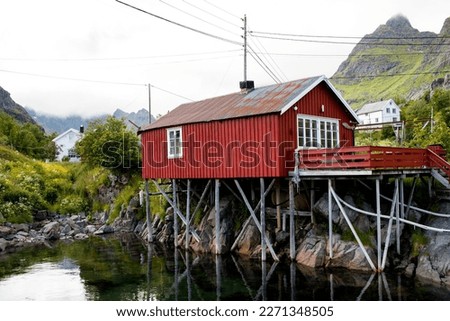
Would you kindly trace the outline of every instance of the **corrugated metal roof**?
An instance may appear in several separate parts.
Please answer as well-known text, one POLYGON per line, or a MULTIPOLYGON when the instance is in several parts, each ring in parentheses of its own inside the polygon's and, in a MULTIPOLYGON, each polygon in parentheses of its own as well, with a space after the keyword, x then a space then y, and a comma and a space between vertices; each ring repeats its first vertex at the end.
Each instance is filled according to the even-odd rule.
MULTIPOLYGON (((333 87, 324 76, 313 77, 297 80, 285 83, 256 88, 245 94, 239 92, 223 96, 208 99, 201 101, 183 104, 163 116, 153 123, 142 128, 140 132, 152 129, 164 127, 171 127, 191 123, 205 122, 253 116, 278 112, 282 113, 294 104, 322 81, 326 81, 329 86, 333 87)), ((357 119, 357 117, 345 101, 339 96, 352 115, 357 119)))

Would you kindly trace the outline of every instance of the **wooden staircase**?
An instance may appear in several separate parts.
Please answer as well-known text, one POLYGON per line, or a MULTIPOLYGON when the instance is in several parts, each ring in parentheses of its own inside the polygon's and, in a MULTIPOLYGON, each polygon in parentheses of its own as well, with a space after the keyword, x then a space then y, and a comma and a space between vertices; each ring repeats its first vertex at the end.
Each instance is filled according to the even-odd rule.
POLYGON ((450 163, 446 159, 446 151, 439 145, 428 146, 427 151, 428 165, 431 169, 431 175, 447 189, 450 189, 450 163))

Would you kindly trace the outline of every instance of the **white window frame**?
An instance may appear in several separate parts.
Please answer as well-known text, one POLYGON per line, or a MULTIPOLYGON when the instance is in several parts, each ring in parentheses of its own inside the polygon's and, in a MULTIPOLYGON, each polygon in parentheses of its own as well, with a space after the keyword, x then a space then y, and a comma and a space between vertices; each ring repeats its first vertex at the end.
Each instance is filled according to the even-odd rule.
POLYGON ((182 128, 180 127, 176 127, 174 128, 168 128, 167 131, 167 155, 169 159, 177 158, 181 158, 183 155, 183 143, 182 128), (176 132, 179 132, 179 144, 178 148, 179 148, 178 152, 176 152, 177 147, 177 143, 176 132), (171 133, 175 133, 175 137, 171 138, 171 133), (173 141, 175 152, 171 147, 173 141))
POLYGON ((299 149, 308 148, 332 148, 339 147, 340 136, 339 127, 339 119, 311 116, 313 115, 297 114, 297 146, 299 149), (300 137, 300 130, 303 130, 302 137, 300 137), (300 120, 302 120, 302 126, 300 126, 300 120), (309 139, 305 141, 305 140, 308 135, 309 139), (305 143, 309 141, 309 146, 305 143), (305 127, 309 126, 309 129, 305 127), (302 138, 303 142, 300 141, 302 138))

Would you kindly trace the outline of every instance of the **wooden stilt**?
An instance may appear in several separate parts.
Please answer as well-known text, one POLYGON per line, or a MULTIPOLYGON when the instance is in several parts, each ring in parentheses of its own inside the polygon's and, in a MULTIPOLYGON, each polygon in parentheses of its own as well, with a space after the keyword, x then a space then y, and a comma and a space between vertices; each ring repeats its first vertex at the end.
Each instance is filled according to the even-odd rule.
POLYGON ((278 181, 275 188, 276 198, 276 212, 277 218, 276 216, 277 222, 277 231, 281 230, 282 227, 281 222, 281 185, 280 187, 281 182, 279 181, 278 181))
POLYGON ((176 179, 173 179, 172 183, 173 189, 173 211, 174 209, 173 217, 174 223, 173 221, 174 235, 174 246, 177 247, 178 247, 178 224, 176 208, 178 203, 177 202, 177 184, 176 179))
MULTIPOLYGON (((211 184, 211 180, 208 180, 208 182, 203 191, 200 198, 198 203, 196 207, 192 213, 193 213, 191 220, 191 222, 193 218, 199 209, 201 205, 206 197, 211 184)), ((191 223, 190 221, 189 223, 191 223)))
POLYGON ((399 178, 396 178, 395 181, 396 187, 398 191, 397 198, 395 213, 396 217, 396 250, 398 255, 400 255, 401 250, 400 249, 400 223, 399 219, 400 215, 400 195, 399 182, 399 178))
POLYGON ((388 251, 392 229, 392 227, 396 205, 398 202, 398 182, 396 178, 395 183, 395 187, 394 194, 391 206, 389 220, 388 225, 388 229, 385 241, 385 245, 383 255, 381 267, 381 271, 383 271, 384 270, 387 258, 388 251))
POLYGON ((215 236, 216 250, 216 254, 219 255, 221 254, 221 247, 220 226, 220 181, 219 179, 215 179, 215 236))
POLYGON ((404 205, 405 204, 404 199, 404 176, 401 176, 400 181, 400 216, 403 220, 405 218, 404 205))
POLYGON ((266 229, 265 212, 265 194, 264 196, 265 189, 265 185, 264 178, 260 178, 260 195, 261 199, 260 201, 261 207, 260 205, 260 210, 261 232, 261 259, 264 263, 266 260, 266 252, 267 248, 265 240, 266 229))
POLYGON ((405 214, 405 218, 408 218, 409 213, 413 198, 416 185, 417 181, 417 176, 413 178, 413 183, 408 200, 407 208, 406 209, 405 214))
POLYGON ((333 240, 332 223, 333 225, 332 216, 332 180, 328 178, 328 224, 329 248, 329 258, 332 259, 333 257, 333 240))
POLYGON ((186 218, 187 224, 186 224, 185 243, 185 249, 187 250, 189 249, 190 237, 190 220, 191 222, 190 214, 191 188, 191 181, 189 178, 187 181, 187 190, 186 209, 186 218))
POLYGON ((314 182, 315 181, 311 180, 310 198, 310 207, 311 219, 311 223, 314 224, 316 223, 315 220, 313 208, 314 208, 315 200, 315 189, 314 182))
MULTIPOLYGON (((183 214, 173 201, 167 194, 168 193, 164 192, 160 185, 159 185, 154 179, 153 182, 156 187, 163 196, 165 199, 178 215, 178 216, 185 225, 187 224, 187 221, 183 214)), ((198 235, 195 231, 196 230, 191 230, 191 233, 194 238, 199 242, 200 241, 200 237, 198 235)))
MULTIPOLYGON (((249 201, 241 187, 238 181, 235 178, 235 183, 249 212, 257 227, 261 234, 262 228, 261 230, 261 225, 255 213, 255 212, 251 206, 249 201)), ((272 257, 275 261, 279 261, 279 259, 276 254, 271 244, 270 240, 266 237, 266 243, 272 256, 272 257)))
POLYGON ((147 239, 148 243, 153 242, 153 234, 152 217, 150 203, 149 192, 149 188, 148 179, 145 179, 145 199, 146 211, 147 231, 148 232, 147 239))
POLYGON ((289 183, 289 201, 290 217, 289 224, 290 222, 290 227, 289 231, 290 235, 290 258, 291 260, 295 260, 295 250, 296 252, 295 245, 295 226, 294 217, 295 213, 294 196, 294 184, 292 180, 290 180, 289 183))
POLYGON ((376 209, 377 219, 376 223, 377 229, 377 267, 380 272, 381 270, 381 259, 382 255, 381 248, 381 213, 380 192, 380 180, 378 177, 376 180, 376 209))

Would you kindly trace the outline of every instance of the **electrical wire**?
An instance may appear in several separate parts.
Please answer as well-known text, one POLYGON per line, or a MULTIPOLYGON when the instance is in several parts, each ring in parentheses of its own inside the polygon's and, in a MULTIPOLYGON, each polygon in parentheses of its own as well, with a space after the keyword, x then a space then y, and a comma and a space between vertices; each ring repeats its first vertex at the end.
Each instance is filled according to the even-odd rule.
POLYGON ((183 13, 196 19, 212 26, 221 30, 229 33, 236 36, 240 36, 235 33, 229 30, 210 22, 192 14, 186 11, 168 3, 163 0, 158 0, 162 3, 174 9, 183 13))
MULTIPOLYGON (((278 37, 274 36, 252 35, 255 37, 267 39, 298 42, 315 43, 329 44, 350 45, 372 45, 395 46, 422 46, 426 45, 441 46, 449 46, 450 43, 438 43, 434 44, 420 43, 393 43, 371 42, 364 42, 360 41, 360 42, 336 41, 314 40, 308 39, 286 38, 278 37)), ((381 39, 376 39, 379 40, 381 39)))
POLYGON ((156 18, 175 25, 186 29, 206 36, 219 40, 230 43, 236 45, 242 46, 242 43, 232 40, 215 35, 198 29, 194 28, 188 26, 171 20, 158 15, 152 13, 143 9, 136 7, 132 5, 119 0, 114 0, 117 2, 136 10, 156 18))
POLYGON ((252 57, 261 67, 276 83, 280 83, 282 82, 275 74, 266 64, 251 47, 251 46, 248 45, 248 52, 252 57))
POLYGON ((214 4, 209 1, 205 0, 203 0, 203 1, 211 6, 212 6, 221 11, 226 13, 231 16, 237 19, 242 20, 242 18, 218 6, 214 4))
POLYGON ((437 75, 445 73, 450 73, 450 70, 443 70, 439 71, 422 72, 408 73, 401 73, 393 74, 375 75, 355 76, 338 76, 329 78, 332 80, 347 79, 355 79, 374 78, 391 77, 404 76, 408 76, 429 75, 437 75))
POLYGON ((411 36, 410 37, 406 36, 402 37, 386 37, 362 36, 344 36, 322 35, 315 35, 299 34, 281 33, 269 32, 253 31, 249 31, 250 34, 257 34, 277 36, 297 37, 310 38, 318 38, 341 39, 358 39, 383 40, 406 40, 404 39, 412 40, 435 39, 450 39, 450 36, 419 36, 415 37, 411 36))
POLYGON ((240 28, 242 27, 229 21, 204 9, 201 8, 185 0, 183 0, 183 2, 190 6, 195 8, 198 10, 203 12, 228 24, 235 27, 240 28))
MULTIPOLYGON (((17 71, 10 70, 0 69, 0 72, 7 73, 15 74, 19 75, 36 77, 52 79, 71 81, 85 82, 90 83, 106 84, 115 85, 138 86, 148 86, 147 84, 143 84, 126 82, 119 82, 99 80, 86 79, 80 78, 64 77, 60 76, 48 75, 33 73, 17 71)), ((194 101, 191 99, 186 97, 154 85, 151 85, 151 87, 178 97, 190 101, 194 101)))

